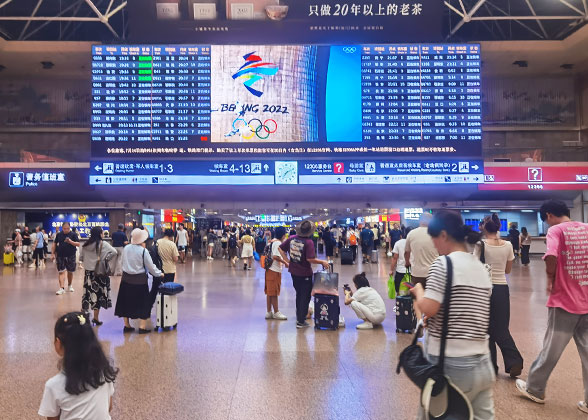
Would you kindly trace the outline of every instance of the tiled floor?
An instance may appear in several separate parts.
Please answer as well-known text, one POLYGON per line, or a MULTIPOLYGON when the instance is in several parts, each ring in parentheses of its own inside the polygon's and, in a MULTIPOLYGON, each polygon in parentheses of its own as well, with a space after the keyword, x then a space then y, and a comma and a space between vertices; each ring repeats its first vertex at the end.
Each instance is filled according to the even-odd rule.
MULTIPOLYGON (((99 338, 121 372, 116 384, 113 419, 216 419, 245 420, 328 419, 381 420, 414 418, 418 402, 418 390, 402 375, 396 375, 397 354, 409 343, 410 337, 396 334, 393 301, 386 299, 388 317, 383 327, 372 331, 356 331, 357 319, 348 307, 341 308, 348 327, 335 332, 296 329, 294 323, 294 294, 289 275, 284 275, 280 309, 291 318, 285 322, 265 320, 265 297, 263 291, 263 269, 247 272, 227 267, 226 261, 208 262, 197 259, 179 267, 179 280, 187 289, 180 297, 180 323, 177 331, 144 335, 122 335, 122 321, 114 317, 112 308, 103 314, 104 325, 96 330, 99 338)), ((0 418, 5 419, 35 419, 45 380, 56 373, 57 357, 53 350, 53 325, 59 314, 80 308, 82 271, 76 272, 74 293, 56 297, 56 271, 52 265, 43 270, 1 267, 0 284, 0 418)), ((566 350, 550 381, 546 406, 541 406, 522 399, 516 394, 513 381, 503 374, 497 379, 495 400, 497 419, 587 419, 574 406, 583 396, 580 362, 573 341, 566 350)), ((525 359, 524 378, 540 347, 546 323, 543 264, 537 257, 527 269, 516 263, 510 278, 512 318, 511 331, 525 359)), ((388 263, 382 253, 380 264, 363 267, 374 286, 385 296, 388 263)), ((361 269, 357 267, 335 265, 341 276, 340 283, 350 282, 352 274, 361 269)), ((116 298, 119 279, 113 278, 113 294, 116 298)))

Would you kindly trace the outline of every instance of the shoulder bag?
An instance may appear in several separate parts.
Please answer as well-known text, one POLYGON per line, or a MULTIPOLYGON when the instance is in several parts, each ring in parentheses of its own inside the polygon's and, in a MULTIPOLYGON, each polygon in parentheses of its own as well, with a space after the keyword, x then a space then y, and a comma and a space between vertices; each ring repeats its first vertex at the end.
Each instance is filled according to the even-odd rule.
POLYGON ((480 240, 481 247, 480 256, 480 260, 484 266, 484 267, 487 272, 491 280, 492 278, 492 267, 491 265, 486 263, 485 256, 485 242, 482 240, 480 240))
POLYGON ((403 369, 411 381, 422 390, 421 402, 426 413, 427 419, 468 420, 473 419, 473 411, 470 403, 467 398, 444 374, 444 364, 446 343, 447 339, 453 278, 453 266, 450 258, 446 255, 447 275, 443 305, 444 312, 443 316, 439 360, 436 366, 428 361, 423 353, 422 347, 417 344, 418 337, 423 327, 422 322, 420 322, 411 344, 400 353, 397 374, 403 369), (433 416, 429 410, 430 399, 442 394, 448 398, 446 408, 442 414, 433 416))
POLYGON ((94 271, 95 276, 99 276, 106 277, 112 276, 114 273, 110 265, 108 260, 102 258, 103 241, 101 241, 100 246, 98 252, 98 259, 94 271))

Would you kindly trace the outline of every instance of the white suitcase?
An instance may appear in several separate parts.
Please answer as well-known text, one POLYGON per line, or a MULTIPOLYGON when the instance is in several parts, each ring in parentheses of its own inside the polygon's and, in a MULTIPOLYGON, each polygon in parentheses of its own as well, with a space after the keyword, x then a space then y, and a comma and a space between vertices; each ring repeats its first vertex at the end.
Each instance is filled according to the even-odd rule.
POLYGON ((177 295, 164 295, 158 292, 157 300, 156 328, 161 328, 166 329, 173 328, 177 327, 178 321, 178 310, 177 295))
POLYGON ((371 255, 371 262, 374 263, 378 263, 379 250, 372 250, 371 255))

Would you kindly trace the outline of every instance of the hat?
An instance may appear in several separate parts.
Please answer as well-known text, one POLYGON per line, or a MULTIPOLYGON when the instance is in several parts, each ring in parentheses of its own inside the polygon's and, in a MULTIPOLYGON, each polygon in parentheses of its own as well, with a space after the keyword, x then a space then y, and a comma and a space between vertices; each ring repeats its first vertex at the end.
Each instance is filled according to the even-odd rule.
POLYGON ((143 243, 148 239, 149 235, 149 234, 146 230, 138 229, 140 228, 135 228, 131 233, 131 244, 138 245, 143 243))
POLYGON ((315 225, 309 221, 307 220, 303 220, 303 221, 299 223, 296 227, 296 235, 302 237, 311 237, 315 230, 315 225))
MULTIPOLYGON (((441 418, 449 418, 457 420, 473 420, 473 410, 470 402, 465 394, 451 381, 449 377, 443 376, 445 386, 439 391, 437 395, 434 395, 436 382, 433 378, 429 378, 422 391, 421 396, 421 404, 426 414, 426 418, 431 420, 441 418)), ((439 385, 443 385, 441 382, 439 385)))
POLYGON ((20 232, 22 231, 18 228, 14 230, 16 231, 14 232, 20 232))

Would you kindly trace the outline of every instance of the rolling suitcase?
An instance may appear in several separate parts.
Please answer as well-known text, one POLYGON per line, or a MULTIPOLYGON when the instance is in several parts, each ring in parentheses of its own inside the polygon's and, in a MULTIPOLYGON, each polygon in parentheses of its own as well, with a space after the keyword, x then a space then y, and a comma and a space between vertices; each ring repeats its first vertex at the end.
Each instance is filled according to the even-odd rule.
POLYGON ((378 263, 378 260, 379 254, 378 250, 372 250, 371 253, 371 259, 370 257, 371 263, 378 263))
POLYGON ((324 244, 321 242, 319 242, 318 247, 318 253, 321 254, 324 252, 324 244))
POLYGON ((314 294, 314 312, 315 330, 337 330, 339 326, 340 309, 339 302, 339 297, 337 296, 321 294, 314 294))
POLYGON ((178 323, 178 311, 177 294, 181 293, 185 289, 181 284, 170 282, 160 284, 158 296, 157 297, 156 325, 156 329, 161 328, 163 329, 176 328, 178 323))
POLYGON ((354 261, 353 260, 353 252, 351 248, 347 247, 341 249, 341 264, 344 265, 352 265, 354 261))
POLYGON ((416 327, 417 319, 413 307, 413 300, 411 296, 396 296, 396 305, 395 309, 396 315, 396 332, 412 333, 416 327))

